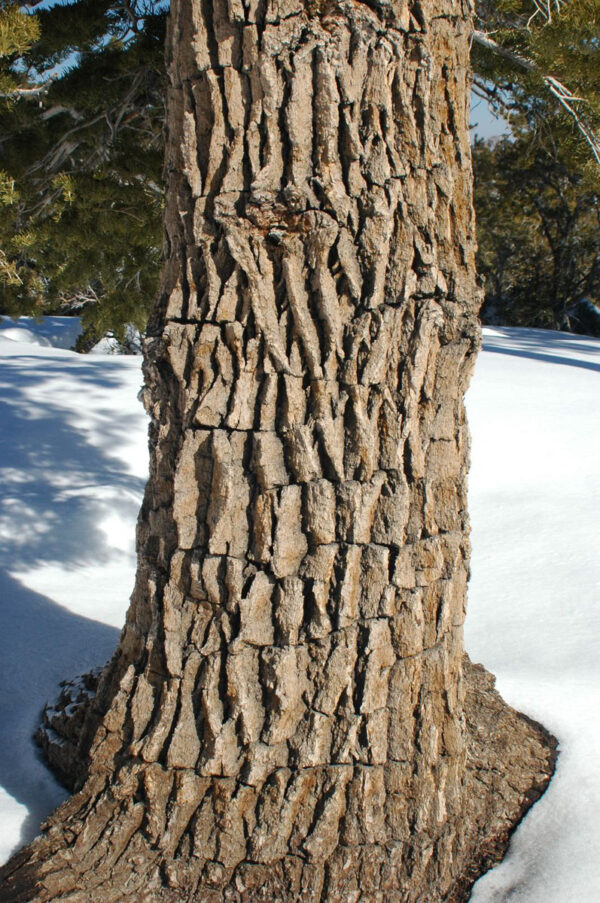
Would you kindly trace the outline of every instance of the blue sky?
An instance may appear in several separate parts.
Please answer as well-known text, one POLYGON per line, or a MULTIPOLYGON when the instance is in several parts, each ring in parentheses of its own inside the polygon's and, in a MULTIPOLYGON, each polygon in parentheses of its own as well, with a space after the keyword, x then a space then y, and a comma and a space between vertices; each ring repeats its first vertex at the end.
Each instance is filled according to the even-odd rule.
POLYGON ((482 138, 496 137, 500 135, 508 133, 509 129, 508 123, 502 118, 495 116, 486 101, 472 93, 471 96, 471 113, 470 118, 472 134, 482 138))

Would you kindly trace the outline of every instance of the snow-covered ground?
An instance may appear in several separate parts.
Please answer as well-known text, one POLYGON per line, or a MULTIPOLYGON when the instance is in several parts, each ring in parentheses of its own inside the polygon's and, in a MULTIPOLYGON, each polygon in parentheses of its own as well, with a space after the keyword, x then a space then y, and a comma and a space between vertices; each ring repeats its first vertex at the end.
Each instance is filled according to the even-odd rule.
POLYGON ((0 861, 4 861, 14 849, 37 833, 41 819, 65 797, 65 791, 55 782, 38 756, 30 738, 45 700, 55 698, 59 681, 105 661, 114 649, 134 579, 134 526, 147 472, 146 416, 136 397, 141 384, 140 357, 82 356, 66 350, 76 339, 80 324, 71 317, 38 322, 23 318, 17 323, 0 319, 0 861))
POLYGON ((470 483, 473 553, 466 641, 469 654, 497 675, 497 687, 508 702, 544 724, 559 739, 561 752, 556 774, 548 790, 515 833, 509 856, 477 884, 471 899, 476 903, 599 903, 600 892, 600 341, 543 330, 488 329, 467 401, 472 434, 472 465, 470 483))
MULTIPOLYGON (((600 565, 598 525, 600 518, 600 341, 537 330, 487 329, 468 403, 473 439, 470 501, 473 526, 473 568, 466 642, 472 657, 497 673, 499 689, 511 703, 542 722, 561 740, 558 771, 548 791, 516 832, 507 860, 477 883, 472 899, 477 903, 592 903, 600 901, 600 565)), ((65 350, 70 324, 3 323, 0 330, 0 861, 35 834, 40 820, 65 796, 38 758, 30 738, 45 700, 56 696, 58 681, 106 660, 115 645, 133 581, 135 521, 147 466, 145 417, 136 396, 140 383, 140 358, 107 356, 82 357, 65 350)))

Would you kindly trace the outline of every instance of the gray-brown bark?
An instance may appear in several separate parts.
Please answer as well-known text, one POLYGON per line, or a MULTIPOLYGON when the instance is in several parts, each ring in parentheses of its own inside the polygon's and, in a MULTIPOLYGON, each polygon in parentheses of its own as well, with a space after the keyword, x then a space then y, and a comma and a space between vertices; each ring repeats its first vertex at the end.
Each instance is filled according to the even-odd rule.
POLYGON ((470 158, 467 134, 469 8, 455 0, 382 3, 227 0, 178 0, 172 3, 169 43, 167 269, 146 352, 146 403, 151 416, 151 474, 139 523, 137 581, 120 646, 102 680, 79 747, 89 755, 89 776, 82 790, 50 819, 45 835, 6 866, 0 900, 126 901, 157 900, 458 901, 505 842, 509 829, 552 771, 552 749, 543 733, 499 702, 476 669, 463 670, 462 636, 469 554, 466 496, 468 437, 462 400, 478 344, 470 158))

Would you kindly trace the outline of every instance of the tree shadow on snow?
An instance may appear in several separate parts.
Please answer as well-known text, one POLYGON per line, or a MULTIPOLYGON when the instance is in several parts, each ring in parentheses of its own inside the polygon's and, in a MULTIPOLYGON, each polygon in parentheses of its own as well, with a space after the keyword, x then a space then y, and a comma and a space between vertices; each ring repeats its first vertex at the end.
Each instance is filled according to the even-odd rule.
POLYGON ((117 513, 135 520, 145 481, 127 472, 125 464, 110 453, 132 427, 127 413, 94 407, 102 422, 94 427, 94 442, 88 430, 78 424, 76 412, 53 399, 58 386, 76 376, 78 389, 82 395, 99 387, 118 389, 123 383, 121 372, 105 361, 77 365, 23 356, 0 362, 0 466, 2 470, 0 489, 0 564, 15 572, 42 562, 58 562, 64 567, 78 567, 86 563, 101 563, 115 552, 106 544, 106 535, 99 524, 102 513, 117 513), (33 402, 29 394, 33 387, 39 397, 33 402), (48 385, 47 398, 43 386, 48 385))
POLYGON ((541 329, 517 329, 493 327, 494 335, 483 335, 483 348, 485 352, 530 359, 547 363, 563 365, 600 372, 600 340, 541 329), (507 340, 511 346, 507 348, 507 340))
MULTIPOLYGON (((101 519, 114 513, 132 522, 132 538, 145 480, 127 472, 127 464, 111 452, 131 430, 131 411, 100 409, 104 399, 96 397, 92 407, 93 435, 77 416, 77 408, 86 414, 85 393, 124 386, 123 369, 106 360, 91 361, 18 355, 0 359, 0 785, 29 811, 19 838, 15 837, 15 848, 38 833, 40 821, 67 795, 50 777, 39 756, 33 738, 44 703, 57 697, 59 683, 105 662, 113 652, 119 636, 116 629, 67 610, 48 597, 24 587, 13 575, 56 562, 64 570, 106 562, 121 553, 108 543, 101 519), (64 391, 82 393, 75 406, 65 402, 64 391)), ((125 600, 132 587, 114 587, 125 600)))
POLYGON ((107 660, 115 649, 119 633, 117 629, 74 614, 47 598, 24 587, 0 569, 0 783, 11 796, 28 809, 28 815, 21 829, 21 838, 15 838, 15 849, 32 839, 39 831, 40 822, 67 796, 66 791, 51 779, 34 744, 33 735, 39 723, 41 710, 47 701, 57 698, 59 681, 85 672, 107 660))

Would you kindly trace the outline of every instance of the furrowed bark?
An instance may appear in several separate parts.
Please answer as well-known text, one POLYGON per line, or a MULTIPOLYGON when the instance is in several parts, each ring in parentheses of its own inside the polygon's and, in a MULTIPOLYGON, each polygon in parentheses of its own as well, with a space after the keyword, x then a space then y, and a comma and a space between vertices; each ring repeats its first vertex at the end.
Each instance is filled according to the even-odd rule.
POLYGON ((136 585, 118 651, 104 674, 79 747, 89 758, 87 783, 49 821, 44 835, 6 866, 0 900, 123 901, 457 901, 466 899, 471 882, 503 852, 509 831, 553 770, 553 745, 545 733, 503 706, 482 669, 464 668, 462 637, 469 555, 466 480, 469 441, 462 402, 479 342, 468 126, 468 6, 452 0, 414 2, 173 0, 168 41, 169 73, 167 267, 145 352, 146 404, 151 417, 151 472, 138 527, 139 564, 136 585))

